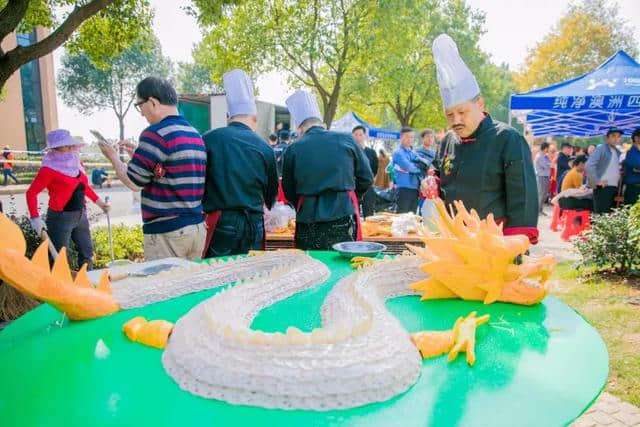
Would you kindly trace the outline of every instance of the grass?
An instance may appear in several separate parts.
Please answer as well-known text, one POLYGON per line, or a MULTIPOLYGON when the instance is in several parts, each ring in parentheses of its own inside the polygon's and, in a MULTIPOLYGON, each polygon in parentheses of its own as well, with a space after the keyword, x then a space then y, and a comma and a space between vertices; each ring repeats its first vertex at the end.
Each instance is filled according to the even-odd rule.
POLYGON ((598 330, 607 345, 610 361, 610 373, 606 390, 622 399, 640 407, 640 305, 630 304, 627 299, 640 299, 640 279, 626 279, 613 275, 596 275, 584 270, 577 270, 569 263, 559 264, 554 276, 555 282, 551 293, 574 308, 598 330))

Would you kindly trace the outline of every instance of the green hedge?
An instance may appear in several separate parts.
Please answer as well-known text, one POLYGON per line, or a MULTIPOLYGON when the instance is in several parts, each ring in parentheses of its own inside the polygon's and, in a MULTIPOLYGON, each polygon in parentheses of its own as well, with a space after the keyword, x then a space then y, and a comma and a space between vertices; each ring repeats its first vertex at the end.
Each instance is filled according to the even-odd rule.
MULTIPOLYGON (((142 261, 144 257, 142 225, 130 226, 121 224, 112 227, 115 259, 127 259, 136 262, 142 261)), ((94 269, 104 268, 110 260, 110 250, 107 227, 94 227, 92 230, 92 237, 94 248, 94 269)), ((41 242, 41 240, 35 233, 31 227, 28 216, 17 216, 13 214, 6 214, 10 219, 20 226, 25 238, 27 245, 27 256, 31 257, 41 242)), ((77 252, 72 242, 69 249, 69 259, 71 268, 76 271, 80 268, 77 264, 77 252)))
POLYGON ((585 233, 584 239, 579 238, 574 241, 575 246, 582 258, 580 262, 581 265, 595 267, 596 271, 612 270, 616 273, 625 276, 636 273, 636 269, 640 266, 640 203, 632 207, 626 206, 613 210, 611 214, 591 215, 591 229, 585 233))
MULTIPOLYGON (((120 224, 112 227, 114 254, 115 259, 127 259, 133 261, 142 261, 144 257, 142 225, 130 226, 120 224)), ((94 269, 104 268, 110 261, 110 248, 108 236, 108 231, 106 227, 95 227, 92 231, 92 237, 94 245, 94 269)))

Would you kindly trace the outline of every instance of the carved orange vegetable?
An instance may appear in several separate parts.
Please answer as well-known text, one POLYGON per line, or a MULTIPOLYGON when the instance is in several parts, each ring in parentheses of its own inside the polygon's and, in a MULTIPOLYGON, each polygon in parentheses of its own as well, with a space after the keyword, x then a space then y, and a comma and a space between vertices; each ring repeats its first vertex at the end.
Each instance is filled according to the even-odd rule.
POLYGON ((474 210, 468 212, 461 202, 454 202, 456 215, 448 213, 442 200, 437 200, 436 204, 439 214, 434 221, 440 234, 435 235, 423 227, 420 233, 426 248, 419 248, 409 245, 409 249, 429 262, 421 266, 422 270, 431 276, 427 279, 411 284, 411 288, 422 292, 422 299, 459 298, 470 300, 481 300, 488 304, 498 301, 526 305, 536 304, 546 296, 547 290, 546 283, 552 272, 555 262, 552 256, 539 257, 535 258, 524 256, 529 246, 529 239, 524 235, 503 236, 502 227, 496 224, 491 214, 482 221, 474 210))

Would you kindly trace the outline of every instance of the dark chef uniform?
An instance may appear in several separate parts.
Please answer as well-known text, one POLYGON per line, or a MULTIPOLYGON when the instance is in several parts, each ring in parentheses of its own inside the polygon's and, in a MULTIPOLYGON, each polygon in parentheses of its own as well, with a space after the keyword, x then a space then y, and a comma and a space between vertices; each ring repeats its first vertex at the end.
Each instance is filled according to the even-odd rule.
POLYGON ((488 114, 471 137, 461 139, 453 132, 449 132, 443 139, 439 152, 441 185, 443 198, 448 205, 457 200, 463 201, 467 209, 475 209, 482 219, 490 213, 504 224, 505 235, 514 234, 526 234, 533 243, 537 242, 538 233, 537 229, 538 207, 536 179, 530 150, 526 141, 516 130, 501 122, 494 122, 488 114))
POLYGON ((232 123, 225 127, 212 130, 203 136, 207 152, 207 161, 203 209, 206 214, 207 236, 203 257, 213 257, 246 253, 252 249, 264 249, 265 233, 263 218, 263 207, 271 208, 275 201, 278 189, 278 180, 274 153, 271 147, 247 125, 233 120, 235 110, 238 115, 256 115, 256 110, 253 95, 253 88, 246 74, 240 70, 234 70, 223 76, 232 123))
POLYGON ((333 244, 344 241, 360 240, 358 204, 356 194, 361 195, 371 186, 373 179, 369 161, 364 153, 349 134, 328 131, 319 125, 309 129, 296 143, 289 146, 284 155, 282 184, 285 196, 297 209, 295 244, 299 249, 329 250, 333 244))

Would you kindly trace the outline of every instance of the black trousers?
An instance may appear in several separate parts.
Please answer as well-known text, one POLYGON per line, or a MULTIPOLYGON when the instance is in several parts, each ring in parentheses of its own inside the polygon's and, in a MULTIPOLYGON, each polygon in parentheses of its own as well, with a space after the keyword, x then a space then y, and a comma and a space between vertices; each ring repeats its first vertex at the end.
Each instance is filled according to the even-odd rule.
POLYGON ((593 192, 593 197, 594 213, 597 214, 610 213, 614 205, 614 199, 617 193, 617 187, 613 186, 608 186, 604 187, 596 187, 593 192))
POLYGON ((624 197, 624 201, 625 205, 632 205, 636 203, 640 194, 640 184, 627 184, 625 187, 624 197))
POLYGON ((375 205, 376 201, 376 195, 372 185, 363 195, 361 204, 362 208, 362 214, 364 218, 374 215, 376 209, 375 205))
POLYGON ((240 210, 223 211, 219 219, 209 247, 206 253, 206 257, 209 258, 241 254, 246 254, 250 250, 261 250, 262 246, 264 230, 262 214, 240 210))
POLYGON ((418 204, 418 189, 399 188, 398 190, 397 209, 397 213, 416 213, 418 204))
POLYGON ((558 200, 558 204, 561 209, 574 210, 586 210, 593 211, 593 200, 588 198, 563 197, 558 200))
POLYGON ((331 250, 334 244, 346 241, 355 241, 356 237, 356 223, 353 216, 349 216, 326 222, 306 223, 297 222, 295 240, 296 248, 306 250, 331 250))
MULTIPOLYGON (((51 241, 58 252, 65 246, 69 251, 69 246, 71 240, 75 244, 78 255, 77 263, 79 269, 86 262, 88 270, 92 270, 92 265, 93 247, 89 224, 85 209, 72 211, 54 211, 49 208, 45 221, 47 228, 47 232, 51 241)), ((68 257, 70 252, 67 252, 68 257)))

